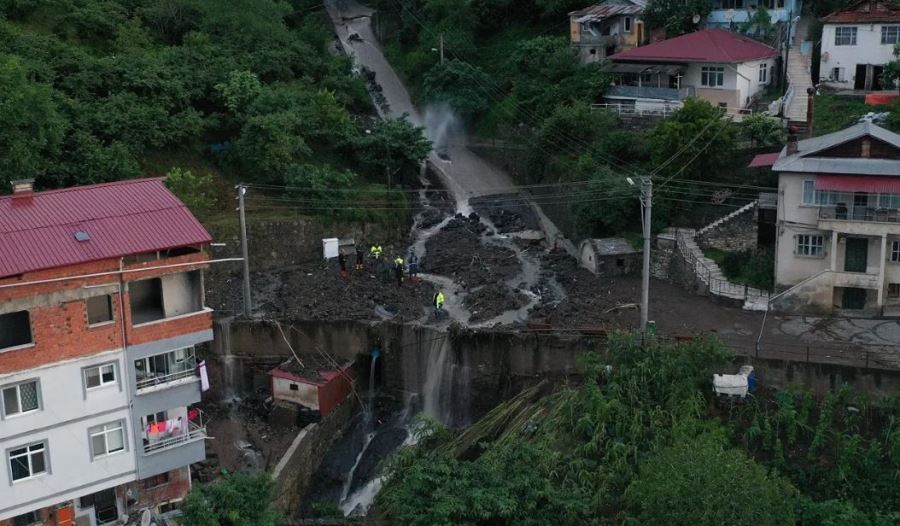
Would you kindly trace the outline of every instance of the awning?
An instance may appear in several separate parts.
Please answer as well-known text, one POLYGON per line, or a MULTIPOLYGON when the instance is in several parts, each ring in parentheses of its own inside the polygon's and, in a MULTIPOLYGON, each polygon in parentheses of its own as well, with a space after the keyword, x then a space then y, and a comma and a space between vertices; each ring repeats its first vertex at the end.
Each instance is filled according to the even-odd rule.
POLYGON ((750 168, 762 167, 766 167, 774 165, 778 158, 781 152, 774 152, 768 153, 758 154, 754 157, 749 165, 750 168))
POLYGON ((864 176, 846 175, 820 175, 816 177, 815 184, 815 189, 845 192, 888 193, 900 194, 900 178, 894 177, 864 176))

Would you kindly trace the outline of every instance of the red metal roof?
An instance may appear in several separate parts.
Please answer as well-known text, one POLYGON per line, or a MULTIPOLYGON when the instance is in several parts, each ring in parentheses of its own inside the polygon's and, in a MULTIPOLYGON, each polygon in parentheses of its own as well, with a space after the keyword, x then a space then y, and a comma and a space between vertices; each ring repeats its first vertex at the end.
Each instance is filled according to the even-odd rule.
POLYGON ((754 157, 749 165, 750 168, 772 166, 776 162, 780 155, 780 152, 774 152, 768 153, 758 154, 754 157))
POLYGON ((849 175, 818 175, 815 180, 815 189, 830 190, 842 192, 894 193, 900 194, 900 179, 894 177, 890 177, 849 175))
POLYGON ((655 43, 623 51, 608 57, 614 61, 671 62, 732 63, 738 63, 777 56, 777 51, 771 47, 748 37, 719 28, 703 30, 655 43))
POLYGON ((822 18, 822 23, 867 23, 890 22, 900 22, 900 10, 893 7, 887 2, 879 1, 860 0, 852 4, 846 9, 834 12, 822 18))
POLYGON ((41 192, 24 195, 0 197, 0 277, 177 247, 207 243, 211 240, 211 236, 181 201, 165 187, 161 178, 124 181, 41 192), (75 232, 85 232, 90 238, 85 241, 77 241, 75 232))

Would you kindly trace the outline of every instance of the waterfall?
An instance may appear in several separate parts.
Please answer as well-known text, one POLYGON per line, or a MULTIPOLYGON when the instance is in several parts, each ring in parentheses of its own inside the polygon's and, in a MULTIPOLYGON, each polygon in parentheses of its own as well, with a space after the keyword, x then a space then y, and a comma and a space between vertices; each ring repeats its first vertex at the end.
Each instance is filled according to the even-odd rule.
POLYGON ((424 381, 417 390, 420 394, 424 414, 451 428, 460 428, 470 424, 469 405, 470 407, 471 369, 463 363, 459 354, 454 351, 449 338, 440 338, 418 353, 425 359, 419 366, 424 368, 424 381))
POLYGON ((222 362, 222 378, 223 384, 220 391, 222 399, 229 401, 237 397, 235 390, 235 370, 234 366, 235 358, 232 354, 231 343, 231 317, 224 317, 214 320, 214 330, 216 333, 214 339, 215 345, 222 350, 221 356, 222 362))

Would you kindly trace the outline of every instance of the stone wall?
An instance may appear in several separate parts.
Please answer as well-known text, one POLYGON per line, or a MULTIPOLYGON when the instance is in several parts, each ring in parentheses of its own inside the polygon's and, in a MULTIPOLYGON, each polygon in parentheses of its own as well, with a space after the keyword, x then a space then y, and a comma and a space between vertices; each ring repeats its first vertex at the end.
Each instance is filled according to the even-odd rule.
POLYGON ((782 390, 792 388, 808 389, 820 396, 848 384, 854 391, 866 393, 875 399, 900 393, 900 371, 888 371, 800 361, 765 359, 738 356, 735 361, 736 366, 746 363, 753 365, 760 383, 766 387, 782 390))
POLYGON ((704 248, 714 248, 729 252, 736 252, 756 249, 758 237, 758 206, 753 208, 729 220, 698 237, 698 244, 704 248))
POLYGON ((346 431, 347 426, 356 408, 356 397, 350 396, 317 424, 311 424, 302 429, 273 471, 273 477, 276 482, 274 503, 281 513, 286 517, 294 516, 300 508, 301 502, 299 496, 306 494, 311 481, 327 451, 335 439, 346 431))
MULTIPOLYGON (((251 214, 248 218, 248 244, 251 267, 254 271, 280 268, 320 260, 322 256, 322 239, 335 237, 340 238, 351 238, 369 244, 373 242, 385 243, 402 238, 408 230, 405 224, 402 229, 379 224, 357 223, 336 223, 328 225, 316 219, 299 216, 293 218, 273 219, 255 219, 251 214)), ((234 220, 205 225, 217 243, 226 243, 226 247, 215 247, 211 248, 213 257, 227 257, 240 254, 240 241, 238 220, 234 220)))

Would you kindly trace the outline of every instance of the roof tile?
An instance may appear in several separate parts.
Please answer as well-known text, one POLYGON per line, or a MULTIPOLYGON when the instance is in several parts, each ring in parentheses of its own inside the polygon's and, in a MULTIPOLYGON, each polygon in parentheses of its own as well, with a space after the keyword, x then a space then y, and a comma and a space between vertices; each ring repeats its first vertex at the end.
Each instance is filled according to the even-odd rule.
POLYGON ((715 28, 690 33, 655 43, 623 51, 608 57, 614 61, 673 62, 732 63, 738 63, 777 56, 777 51, 772 47, 748 37, 719 28, 715 28))

